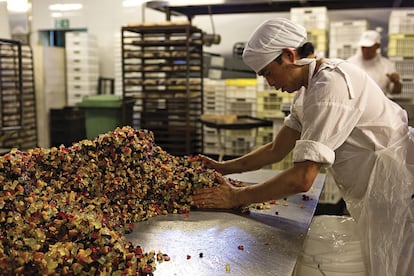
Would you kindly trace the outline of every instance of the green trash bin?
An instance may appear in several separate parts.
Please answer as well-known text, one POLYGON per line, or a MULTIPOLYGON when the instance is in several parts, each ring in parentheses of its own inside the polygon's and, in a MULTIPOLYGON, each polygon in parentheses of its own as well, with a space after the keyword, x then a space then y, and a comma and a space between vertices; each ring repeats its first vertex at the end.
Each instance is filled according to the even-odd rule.
POLYGON ((133 102, 125 102, 125 115, 126 122, 123 122, 123 100, 122 96, 114 95, 93 95, 91 96, 85 96, 79 105, 85 112, 85 121, 86 135, 87 139, 91 139, 100 135, 101 134, 111 131, 118 127, 129 124, 132 119, 132 112, 133 102))

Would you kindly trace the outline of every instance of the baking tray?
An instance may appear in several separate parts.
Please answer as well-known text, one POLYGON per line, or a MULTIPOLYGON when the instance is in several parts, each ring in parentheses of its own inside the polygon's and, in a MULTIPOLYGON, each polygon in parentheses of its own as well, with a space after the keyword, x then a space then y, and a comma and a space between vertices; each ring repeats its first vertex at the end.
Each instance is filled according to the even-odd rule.
MULTIPOLYGON (((167 275, 195 275, 199 276, 224 275, 281 275, 291 276, 298 256, 303 246, 304 240, 314 213, 325 178, 324 174, 320 174, 315 181, 314 185, 307 193, 294 195, 284 200, 278 200, 277 204, 268 204, 269 209, 260 210, 253 206, 248 214, 222 210, 202 210, 192 211, 188 214, 170 214, 163 216, 157 216, 146 221, 135 224, 134 231, 125 237, 136 245, 141 245, 145 251, 153 250, 157 253, 161 252, 170 256, 170 261, 165 261, 157 264, 154 276, 167 275), (309 197, 305 201, 304 196, 309 197)), ((230 175, 231 178, 252 183, 256 183, 276 174, 275 170, 261 170, 251 173, 230 175)))

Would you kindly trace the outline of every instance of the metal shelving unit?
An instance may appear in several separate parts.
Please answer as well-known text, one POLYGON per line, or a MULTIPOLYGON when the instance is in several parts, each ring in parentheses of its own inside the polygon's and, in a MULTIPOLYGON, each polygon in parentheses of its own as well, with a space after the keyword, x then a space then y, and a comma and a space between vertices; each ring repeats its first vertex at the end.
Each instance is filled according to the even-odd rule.
POLYGON ((122 27, 122 60, 123 98, 125 102, 134 101, 133 112, 133 127, 151 130, 155 134, 156 143, 168 152, 174 155, 188 155, 202 152, 202 126, 199 119, 202 112, 203 86, 203 31, 187 23, 185 24, 171 24, 150 26, 144 25, 122 27))
POLYGON ((0 148, 4 151, 11 148, 28 149, 37 146, 36 104, 35 96, 33 56, 30 46, 22 44, 18 41, 4 39, 0 39, 0 109, 1 117, 0 122, 0 148))

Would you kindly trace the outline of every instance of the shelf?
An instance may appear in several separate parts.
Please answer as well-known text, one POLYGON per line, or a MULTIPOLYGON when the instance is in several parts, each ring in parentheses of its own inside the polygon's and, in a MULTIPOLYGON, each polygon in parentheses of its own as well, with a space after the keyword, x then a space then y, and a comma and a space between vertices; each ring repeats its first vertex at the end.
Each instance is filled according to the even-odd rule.
POLYGON ((36 106, 35 98, 34 79, 32 52, 30 46, 22 44, 18 41, 6 40, 0 39, 0 113, 1 117, 0 130, 0 148, 6 149, 17 148, 24 150, 37 146, 36 106))
POLYGON ((135 102, 133 109, 133 127, 152 131, 159 146, 171 154, 176 155, 190 155, 202 152, 202 125, 198 120, 202 112, 203 78, 202 40, 203 34, 201 30, 188 24, 145 26, 141 25, 122 27, 122 54, 123 96, 133 98, 135 102))
POLYGON ((414 1, 404 0, 399 1, 379 0, 367 0, 363 1, 351 0, 322 0, 316 1, 290 0, 275 0, 271 1, 259 0, 237 0, 215 1, 203 1, 202 4, 192 4, 195 2, 174 0, 176 1, 147 1, 146 7, 165 13, 168 20, 171 15, 178 16, 186 16, 190 19, 198 15, 221 14, 257 13, 280 12, 287 12, 293 7, 314 7, 325 6, 328 10, 347 9, 362 9, 385 8, 414 7, 414 1))

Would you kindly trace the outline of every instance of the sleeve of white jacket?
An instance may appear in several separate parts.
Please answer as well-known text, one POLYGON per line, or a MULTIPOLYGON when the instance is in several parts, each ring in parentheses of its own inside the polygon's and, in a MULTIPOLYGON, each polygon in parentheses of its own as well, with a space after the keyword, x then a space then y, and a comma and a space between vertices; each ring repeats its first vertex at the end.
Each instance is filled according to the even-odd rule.
POLYGON ((327 69, 320 73, 320 76, 304 94, 303 103, 298 107, 297 112, 293 109, 293 113, 288 116, 285 120, 285 125, 300 132, 302 136, 296 142, 293 152, 293 162, 300 162, 308 160, 330 166, 335 162, 335 150, 345 142, 355 127, 361 115, 360 102, 360 98, 350 99, 347 84, 342 75, 334 70, 327 69))

